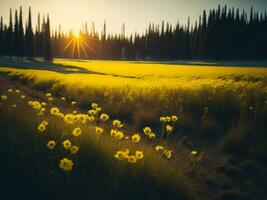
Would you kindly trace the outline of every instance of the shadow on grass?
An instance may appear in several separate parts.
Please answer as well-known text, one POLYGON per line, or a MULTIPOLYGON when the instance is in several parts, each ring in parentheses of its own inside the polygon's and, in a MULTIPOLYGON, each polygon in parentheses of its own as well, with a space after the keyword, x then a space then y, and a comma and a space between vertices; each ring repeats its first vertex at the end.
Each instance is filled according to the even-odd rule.
POLYGON ((59 73, 66 74, 92 74, 107 75, 105 74, 92 71, 76 66, 68 65, 56 64, 52 62, 43 61, 34 59, 35 60, 15 59, 0 59, 0 67, 4 67, 20 69, 39 70, 45 70, 59 73))

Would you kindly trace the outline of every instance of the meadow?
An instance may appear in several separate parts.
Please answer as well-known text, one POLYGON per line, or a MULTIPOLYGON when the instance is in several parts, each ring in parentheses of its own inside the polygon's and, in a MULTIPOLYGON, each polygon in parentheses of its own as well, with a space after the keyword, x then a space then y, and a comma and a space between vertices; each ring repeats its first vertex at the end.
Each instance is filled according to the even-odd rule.
MULTIPOLYGON (((1 135, 1 159, 6 163, 3 167, 5 174, 6 195, 12 195, 10 191, 17 177, 22 175, 26 171, 28 183, 21 191, 36 198, 42 192, 44 199, 55 199, 63 196, 67 199, 196 199, 262 199, 267 178, 259 175, 266 173, 267 154, 266 153, 267 137, 265 133, 267 113, 267 68, 251 66, 228 66, 220 63, 192 62, 182 64, 168 63, 111 61, 55 60, 51 63, 38 60, 0 60, 1 86, 1 105, 0 109, 1 135), (30 188, 33 179, 35 191, 31 193, 30 188), (15 160, 16 164, 11 167, 11 160, 15 160), (243 180, 249 180, 251 184, 245 184, 243 180)), ((23 183, 17 182, 17 187, 23 183)))

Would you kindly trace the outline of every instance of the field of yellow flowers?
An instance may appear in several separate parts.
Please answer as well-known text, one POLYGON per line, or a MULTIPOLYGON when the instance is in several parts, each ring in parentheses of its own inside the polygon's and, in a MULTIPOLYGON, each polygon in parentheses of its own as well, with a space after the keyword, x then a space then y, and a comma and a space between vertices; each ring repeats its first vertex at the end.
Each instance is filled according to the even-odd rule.
MULTIPOLYGON (((267 96, 267 68, 206 66, 104 61, 83 61, 55 60, 54 63, 44 63, 37 61, 10 61, 0 67, 1 78, 0 95, 1 151, 9 153, 1 153, 1 159, 6 163, 15 162, 12 168, 9 164, 3 165, 3 171, 7 171, 4 177, 6 188, 4 195, 7 199, 11 194, 10 189, 14 184, 21 185, 23 181, 16 182, 16 177, 27 174, 26 183, 21 188, 22 194, 34 198, 42 194, 44 199, 195 199, 206 199, 206 196, 198 191, 204 188, 193 177, 197 170, 205 160, 207 151, 218 150, 240 160, 241 164, 248 159, 258 163, 266 163, 266 138, 267 96), (27 187, 34 187, 33 191, 27 187)), ((214 193, 212 198, 218 197, 214 193)))

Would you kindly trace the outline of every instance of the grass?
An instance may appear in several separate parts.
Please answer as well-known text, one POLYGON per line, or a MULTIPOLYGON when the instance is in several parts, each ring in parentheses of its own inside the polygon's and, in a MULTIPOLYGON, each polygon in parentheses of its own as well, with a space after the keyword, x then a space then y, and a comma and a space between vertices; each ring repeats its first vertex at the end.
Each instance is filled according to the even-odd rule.
MULTIPOLYGON (((51 92, 54 99, 47 107, 58 106, 65 114, 76 110, 80 112, 86 112, 92 102, 97 102, 105 113, 109 114, 112 119, 121 119, 126 125, 124 132, 128 134, 142 131, 145 126, 150 126, 156 135, 156 139, 152 142, 143 134, 141 143, 135 144, 128 141, 118 141, 105 134, 100 137, 94 134, 91 125, 80 125, 85 133, 79 143, 81 151, 73 160, 77 161, 79 168, 75 165, 72 176, 64 176, 58 168, 59 155, 65 155, 64 151, 60 150, 51 156, 45 145, 49 137, 61 142, 63 131, 69 136, 74 127, 63 123, 57 118, 48 114, 46 116, 49 123, 49 128, 44 138, 38 139, 37 145, 28 142, 36 140, 36 128, 41 121, 25 102, 19 103, 17 108, 18 112, 14 112, 11 101, 1 113, 1 121, 7 120, 6 129, 7 135, 2 136, 10 139, 9 143, 14 143, 11 149, 1 143, 3 149, 8 148, 11 153, 22 152, 24 148, 32 152, 34 148, 37 156, 44 155, 44 159, 34 161, 33 167, 39 166, 39 161, 43 167, 33 170, 33 177, 46 177, 41 180, 46 185, 53 185, 53 190, 49 194, 67 195, 72 199, 80 198, 84 193, 95 199, 120 199, 127 198, 156 199, 176 197, 187 199, 194 198, 195 194, 192 188, 199 188, 189 178, 187 173, 190 169, 190 151, 195 149, 200 150, 207 147, 219 149, 240 159, 253 159, 259 163, 265 164, 267 156, 265 149, 267 138, 265 133, 267 112, 267 69, 262 67, 250 67, 216 66, 216 63, 211 63, 207 66, 203 63, 190 63, 186 65, 151 63, 122 62, 106 61, 82 61, 56 60, 52 63, 48 63, 33 61, 5 61, 0 70, 11 81, 24 85, 30 95, 42 101, 47 101, 44 93, 51 92), (118 162, 113 156, 115 152, 127 148, 145 151, 145 158, 133 166, 126 162, 118 162), (168 139, 161 138, 163 126, 159 121, 159 117, 173 114, 179 117, 178 123, 175 127, 174 131, 168 139), (158 143, 174 151, 174 158, 169 160, 158 155, 154 148, 158 143), (175 150, 181 142, 189 149, 180 155, 175 150), (21 138, 16 140, 8 135, 17 130, 21 130, 21 138), (99 192, 99 187, 103 188, 103 183, 107 183, 104 191, 99 192), (59 187, 65 180, 68 184, 65 188, 59 187), (78 101, 76 106, 70 106, 72 101, 78 101), (27 117, 21 119, 21 113, 27 113, 27 117), (46 162, 48 157, 52 165, 42 164, 46 162), (50 180, 51 176, 47 174, 52 171, 54 180, 50 180), (60 97, 66 97, 66 101, 62 102, 60 97), (86 188, 89 184, 91 189, 86 188)), ((93 124, 104 128, 108 133, 112 124, 93 124)), ((6 87, 1 94, 6 94, 6 87)), ((17 101, 17 96, 12 101, 17 101)))

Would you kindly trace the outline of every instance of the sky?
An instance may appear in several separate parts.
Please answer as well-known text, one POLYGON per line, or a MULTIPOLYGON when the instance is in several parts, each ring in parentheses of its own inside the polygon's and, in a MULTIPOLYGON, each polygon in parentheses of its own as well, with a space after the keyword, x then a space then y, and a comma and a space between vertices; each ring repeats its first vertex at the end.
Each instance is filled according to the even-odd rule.
POLYGON ((161 24, 162 20, 164 20, 176 25, 178 19, 180 23, 185 24, 189 15, 192 21, 196 20, 205 8, 207 10, 217 7, 219 4, 242 9, 249 11, 252 5, 256 11, 267 11, 267 0, 0 0, 0 16, 3 16, 5 23, 8 23, 9 15, 9 9, 19 9, 19 5, 23 7, 24 20, 28 11, 27 10, 30 5, 32 9, 33 23, 34 25, 37 20, 37 13, 40 11, 41 15, 49 13, 51 22, 52 28, 58 28, 60 23, 63 30, 73 29, 74 32, 78 32, 81 26, 87 21, 89 25, 94 21, 96 25, 96 29, 102 29, 104 21, 106 20, 107 26, 107 31, 112 33, 121 31, 121 27, 124 22, 126 25, 126 34, 137 32, 142 33, 150 22, 161 24))

